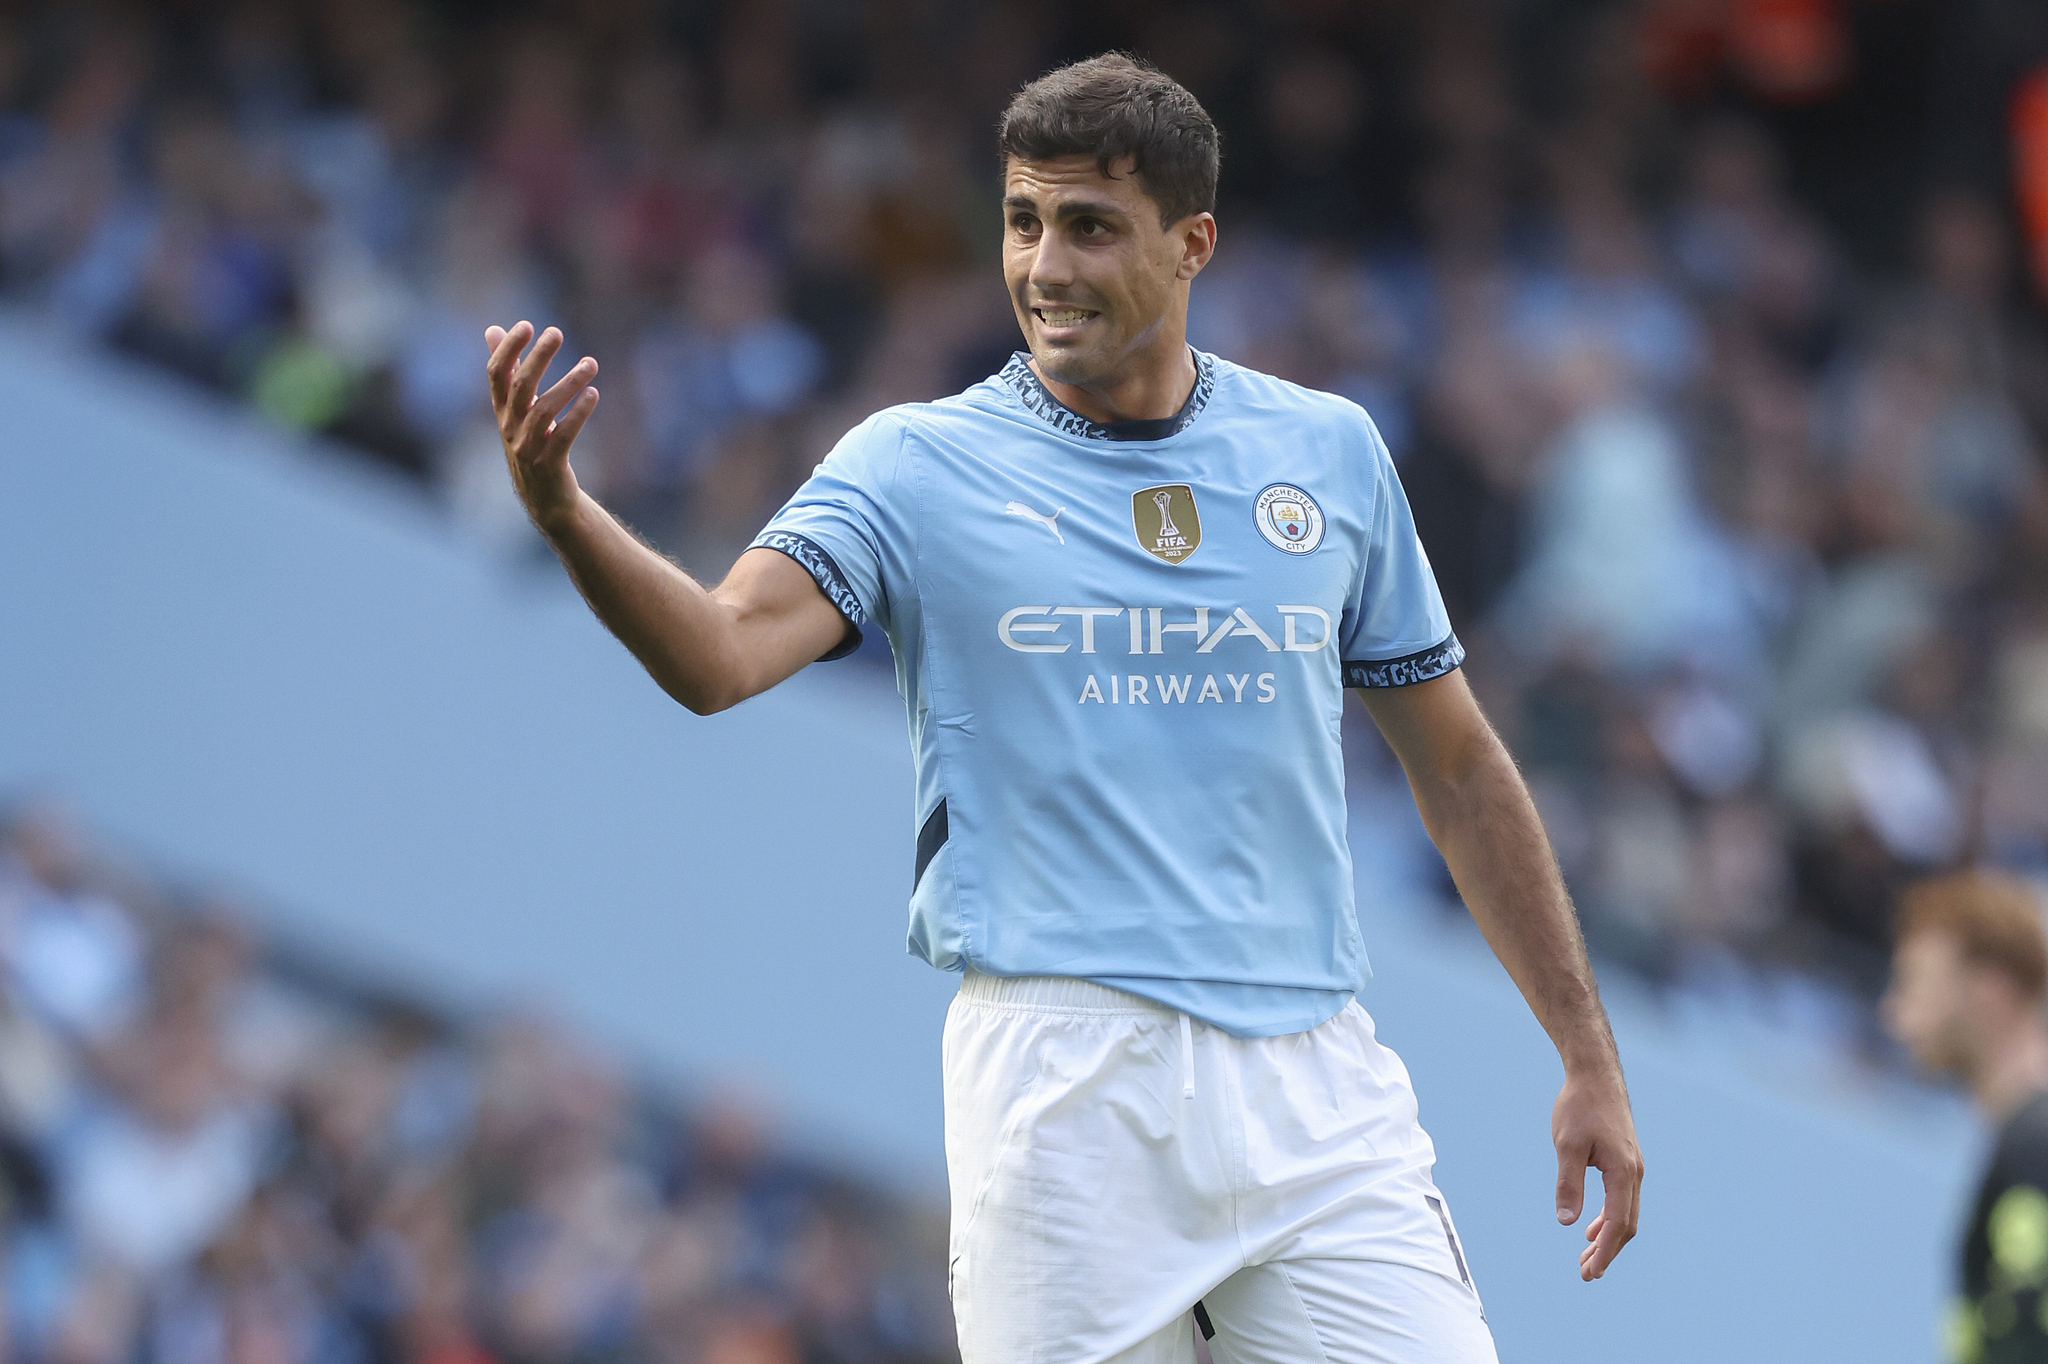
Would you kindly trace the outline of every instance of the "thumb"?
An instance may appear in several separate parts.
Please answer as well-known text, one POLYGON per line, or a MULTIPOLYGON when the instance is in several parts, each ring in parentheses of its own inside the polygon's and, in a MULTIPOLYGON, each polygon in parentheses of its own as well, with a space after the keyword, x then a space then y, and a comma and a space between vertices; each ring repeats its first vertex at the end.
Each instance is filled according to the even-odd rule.
POLYGON ((1574 1223, 1582 1212, 1586 1161, 1586 1153, 1559 1145, 1559 1172, 1556 1190, 1556 1210, 1559 1223, 1567 1225, 1574 1223))

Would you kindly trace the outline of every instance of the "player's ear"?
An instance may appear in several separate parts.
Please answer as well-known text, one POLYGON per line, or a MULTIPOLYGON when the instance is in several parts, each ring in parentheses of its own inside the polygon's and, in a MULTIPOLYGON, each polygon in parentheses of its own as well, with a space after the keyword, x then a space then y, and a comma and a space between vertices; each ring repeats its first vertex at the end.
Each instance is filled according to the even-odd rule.
POLYGON ((1217 238, 1217 225, 1212 213, 1202 212, 1190 216, 1175 227, 1180 240, 1182 252, 1177 271, 1177 279, 1190 280, 1204 268, 1213 254, 1217 238))

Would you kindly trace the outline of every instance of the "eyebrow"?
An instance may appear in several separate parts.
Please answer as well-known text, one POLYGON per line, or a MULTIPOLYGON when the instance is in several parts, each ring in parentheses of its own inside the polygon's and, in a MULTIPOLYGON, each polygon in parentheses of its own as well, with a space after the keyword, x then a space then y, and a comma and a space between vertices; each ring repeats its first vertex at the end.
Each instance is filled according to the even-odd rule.
MULTIPOLYGON (((1112 203, 1089 201, 1075 201, 1062 204, 1055 215, 1061 221, 1082 217, 1093 217, 1105 219, 1122 219, 1128 216, 1122 208, 1112 203)), ((1038 207, 1037 202, 1028 196, 1011 194, 1004 199, 1005 208, 1018 208, 1036 211, 1038 207)))

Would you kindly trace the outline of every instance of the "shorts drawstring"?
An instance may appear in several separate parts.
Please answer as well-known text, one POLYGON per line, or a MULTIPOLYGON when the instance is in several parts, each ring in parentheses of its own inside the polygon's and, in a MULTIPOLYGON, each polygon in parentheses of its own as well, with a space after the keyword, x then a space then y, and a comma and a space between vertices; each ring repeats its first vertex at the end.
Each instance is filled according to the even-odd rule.
POLYGON ((1179 1015, 1179 1026, 1181 1050, 1181 1064, 1183 1083, 1183 1099, 1192 1099, 1195 1094, 1193 1034, 1191 1018, 1182 1011, 1179 1015))

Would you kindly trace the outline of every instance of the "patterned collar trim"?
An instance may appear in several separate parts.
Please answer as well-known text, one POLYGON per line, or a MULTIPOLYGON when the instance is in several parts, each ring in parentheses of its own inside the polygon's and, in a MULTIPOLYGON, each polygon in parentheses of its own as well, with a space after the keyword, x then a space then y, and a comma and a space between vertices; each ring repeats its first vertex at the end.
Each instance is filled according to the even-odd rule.
POLYGON ((1120 441, 1155 441, 1175 435, 1190 425, 1206 406, 1215 384, 1215 364, 1212 357, 1191 348, 1197 371, 1197 381, 1181 409, 1171 418, 1102 423, 1087 419, 1058 401, 1030 368, 1028 352, 1016 351, 997 377, 1012 388, 1022 403, 1034 414, 1068 435, 1091 440, 1120 441))

